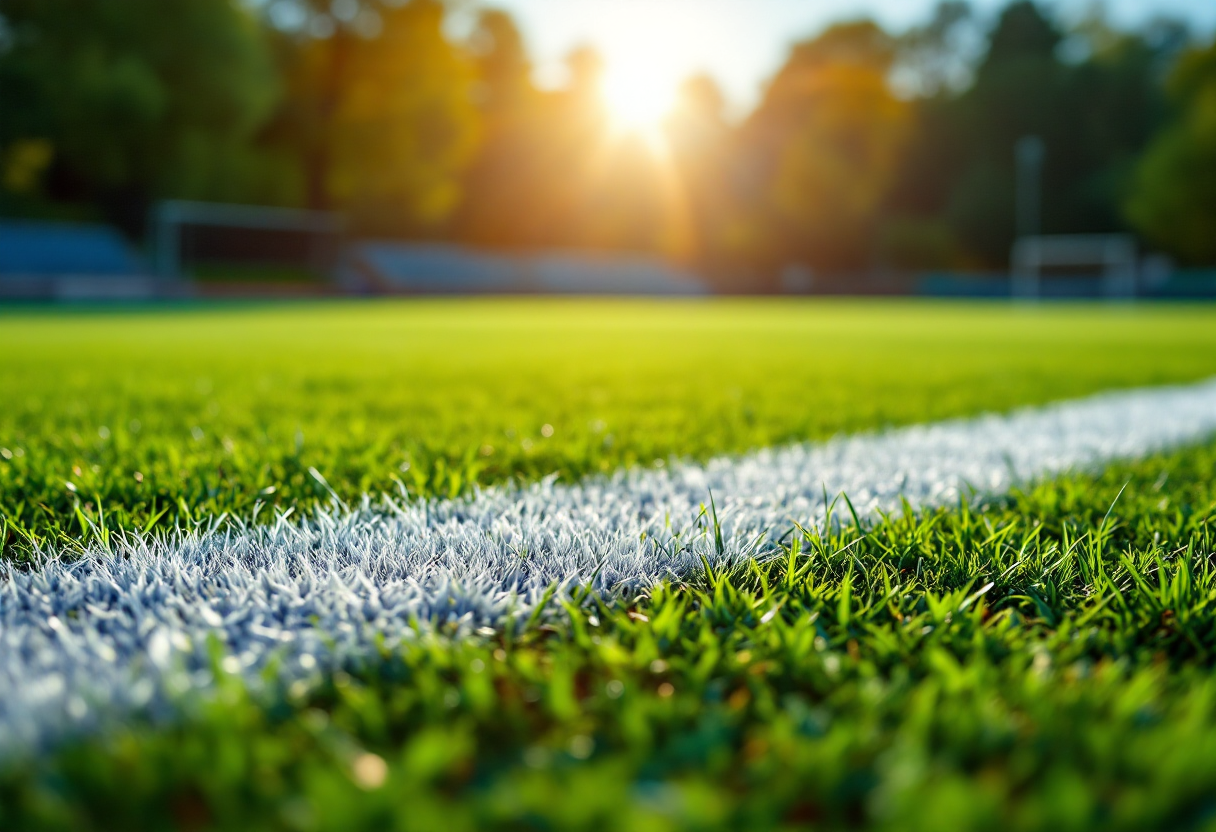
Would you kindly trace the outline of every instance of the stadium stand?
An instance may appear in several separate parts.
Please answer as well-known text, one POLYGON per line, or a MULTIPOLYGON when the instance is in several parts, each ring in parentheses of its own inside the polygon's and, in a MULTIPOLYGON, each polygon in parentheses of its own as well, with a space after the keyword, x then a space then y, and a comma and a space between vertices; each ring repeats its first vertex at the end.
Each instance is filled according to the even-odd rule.
POLYGON ((600 295, 658 295, 687 296, 708 294, 708 289, 698 276, 649 257, 555 252, 527 256, 486 253, 455 246, 374 241, 353 244, 347 252, 340 270, 340 280, 348 291, 366 294, 565 294, 600 295))
POLYGON ((156 295, 157 284, 117 231, 104 225, 2 220, 0 224, 0 299, 71 300, 141 299, 156 295))

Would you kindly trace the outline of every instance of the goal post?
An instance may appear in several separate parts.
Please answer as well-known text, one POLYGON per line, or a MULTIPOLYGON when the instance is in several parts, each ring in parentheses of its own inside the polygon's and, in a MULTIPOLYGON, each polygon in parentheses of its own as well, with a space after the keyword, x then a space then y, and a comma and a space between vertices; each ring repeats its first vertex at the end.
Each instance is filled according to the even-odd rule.
POLYGON ((1042 297, 1043 270, 1051 268, 1073 268, 1096 267, 1100 275, 1102 296, 1112 300, 1129 300, 1135 297, 1137 289, 1137 254, 1134 238, 1125 234, 1099 234, 1095 235, 1038 235, 1021 237, 1014 244, 1012 254, 1012 294, 1015 299, 1034 301, 1042 297))
POLYGON ((202 262, 256 266, 289 266, 328 275, 333 271, 340 246, 342 226, 337 215, 324 212, 261 206, 170 200, 157 203, 152 214, 152 259, 155 273, 161 280, 170 281, 188 276, 190 265, 202 262))

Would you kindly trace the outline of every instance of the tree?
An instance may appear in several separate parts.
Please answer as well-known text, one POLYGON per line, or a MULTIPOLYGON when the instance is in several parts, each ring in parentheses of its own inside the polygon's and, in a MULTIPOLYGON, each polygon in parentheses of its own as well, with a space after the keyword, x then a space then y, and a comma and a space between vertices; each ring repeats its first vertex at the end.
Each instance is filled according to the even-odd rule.
POLYGON ((964 0, 940 0, 926 24, 911 27, 897 38, 894 80, 897 85, 912 95, 922 98, 930 98, 961 87, 970 80, 971 67, 965 41, 966 35, 974 23, 971 6, 964 0))
POLYGON ((333 116, 333 161, 328 185, 336 203, 347 208, 356 227, 370 233, 392 233, 432 229, 450 217, 460 202, 460 176, 476 149, 478 122, 471 98, 475 72, 467 57, 445 37, 443 5, 435 0, 413 0, 402 5, 382 7, 383 30, 376 36, 362 41, 350 57, 340 102, 333 116))
POLYGON ((543 247, 666 251, 672 240, 664 173, 653 152, 635 137, 614 135, 601 97, 603 60, 591 47, 576 48, 567 59, 569 81, 562 89, 538 91, 528 77, 529 66, 518 33, 504 14, 493 12, 483 15, 471 43, 479 68, 478 98, 486 136, 467 175, 458 228, 464 238, 480 244, 507 247, 543 247))
POLYGON ((133 232, 142 225, 149 200, 164 196, 235 199, 278 188, 250 146, 275 103, 277 88, 268 49, 255 20, 237 0, 107 0, 5 0, 2 13, 9 42, 0 55, 0 147, 6 170, 18 172, 9 183, 59 199, 97 202, 107 216, 133 232), (44 170, 22 177, 20 170, 31 171, 30 160, 43 148, 44 170))
POLYGON ((673 215, 670 221, 669 243, 672 253, 685 259, 696 261, 702 270, 711 273, 721 268, 732 254, 724 234, 734 220, 728 171, 732 146, 732 129, 725 116, 725 97, 713 77, 702 74, 688 79, 681 87, 673 110, 664 125, 667 157, 666 161, 672 169, 672 193, 668 199, 673 215))
POLYGON ((294 3, 294 14, 280 23, 280 58, 289 91, 273 130, 277 141, 296 150, 307 182, 307 202, 313 208, 344 211, 354 231, 377 235, 438 234, 445 228, 461 200, 461 177, 477 146, 479 123, 473 100, 475 69, 469 55, 445 36, 445 5, 437 0, 382 2, 349 0, 327 3, 294 3))
POLYGON ((968 264, 988 268, 1005 267, 1014 235, 1015 169, 1014 147, 1020 138, 1033 133, 1045 143, 1042 228, 1047 233, 1088 233, 1124 230, 1118 207, 1137 158, 1163 119, 1164 105, 1159 76, 1177 42, 1175 27, 1162 23, 1135 35, 1120 31, 1095 14, 1066 32, 1033 3, 1022 0, 1005 7, 990 33, 987 47, 975 70, 973 84, 957 92, 944 90, 915 102, 915 128, 887 207, 886 248, 902 250, 894 259, 907 266, 968 264), (914 235, 927 242, 918 246, 914 235))
POLYGON ((1193 50, 1182 57, 1170 80, 1169 90, 1178 110, 1176 117, 1153 140, 1136 169, 1134 183, 1125 205, 1128 220, 1151 241, 1189 263, 1216 264, 1216 40, 1205 48, 1193 50))
POLYGON ((878 211, 892 180, 910 120, 910 107, 894 95, 886 81, 895 55, 892 39, 870 20, 834 25, 814 39, 797 45, 768 88, 761 105, 741 130, 740 179, 744 182, 742 198, 748 203, 752 230, 747 244, 772 267, 793 259, 830 270, 865 266, 878 211))
MULTIPOLYGON (((959 97, 949 113, 950 129, 959 131, 959 138, 951 143, 964 154, 957 159, 946 213, 961 242, 981 261, 991 265, 1005 264, 1014 234, 1014 146, 1021 137, 1031 134, 1042 137, 1047 147, 1044 190, 1056 204, 1061 192, 1058 173, 1065 168, 1061 163, 1077 112, 1066 113, 1063 104, 1066 70, 1055 54, 1063 35, 1032 1, 1020 0, 1005 7, 989 37, 988 48, 977 69, 974 84, 959 97)), ((1044 211, 1044 228, 1063 230, 1053 222, 1054 205, 1044 211)))
POLYGON ((458 235, 477 244, 496 246, 525 246, 541 240, 544 227, 537 222, 544 214, 542 195, 547 191, 545 145, 550 131, 543 118, 544 97, 531 82, 531 66, 521 34, 509 15, 498 10, 483 10, 469 42, 476 68, 475 98, 483 126, 483 140, 463 179, 464 194, 455 223, 458 235))

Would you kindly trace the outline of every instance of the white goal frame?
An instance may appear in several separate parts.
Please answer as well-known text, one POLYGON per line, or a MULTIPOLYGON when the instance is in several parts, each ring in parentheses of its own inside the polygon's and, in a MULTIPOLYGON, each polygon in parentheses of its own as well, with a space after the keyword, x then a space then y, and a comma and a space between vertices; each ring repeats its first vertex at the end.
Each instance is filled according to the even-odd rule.
POLYGON ((1099 266, 1101 270, 1102 295, 1110 300, 1130 300, 1136 296, 1138 271, 1136 244, 1129 234, 1099 234, 1095 235, 1038 235, 1019 238, 1014 244, 1012 254, 1012 294, 1015 299, 1035 301, 1041 298, 1042 271, 1045 267, 1072 266, 1099 266))
MULTIPOLYGON (((283 231, 300 232, 332 237, 335 245, 342 230, 341 222, 336 215, 327 212, 245 205, 176 200, 167 200, 157 204, 152 215, 152 249, 154 272, 160 279, 175 280, 182 278, 182 227, 193 225, 251 230, 283 231)), ((320 262, 325 256, 324 252, 314 248, 313 254, 320 262)), ((330 259, 334 259, 336 252, 330 252, 330 259)))

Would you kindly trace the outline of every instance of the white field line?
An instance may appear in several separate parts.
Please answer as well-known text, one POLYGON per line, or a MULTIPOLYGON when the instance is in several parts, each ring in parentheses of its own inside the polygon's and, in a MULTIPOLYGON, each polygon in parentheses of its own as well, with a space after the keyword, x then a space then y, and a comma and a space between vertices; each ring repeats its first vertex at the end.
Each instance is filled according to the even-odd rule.
POLYGON ((260 669, 277 656, 284 681, 297 681, 415 633, 411 618, 460 633, 528 617, 549 586, 589 586, 603 593, 628 593, 700 571, 703 562, 767 554, 796 521, 810 528, 824 521, 824 497, 846 492, 863 518, 899 509, 902 497, 917 509, 951 503, 968 493, 997 494, 1017 483, 1204 439, 1216 432, 1216 380, 1190 386, 1120 392, 997 416, 957 420, 716 459, 704 465, 677 463, 664 470, 629 471, 574 486, 544 482, 520 488, 489 488, 466 500, 403 504, 388 501, 318 514, 302 524, 179 534, 168 540, 129 538, 75 560, 50 559, 34 571, 0 566, 0 749, 36 744, 132 711, 168 717, 188 693, 213 689, 207 641, 223 645, 225 669, 256 682, 260 669), (712 493, 718 509, 725 551, 717 552, 712 524, 702 511, 712 493))

